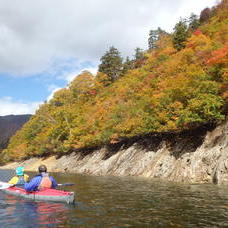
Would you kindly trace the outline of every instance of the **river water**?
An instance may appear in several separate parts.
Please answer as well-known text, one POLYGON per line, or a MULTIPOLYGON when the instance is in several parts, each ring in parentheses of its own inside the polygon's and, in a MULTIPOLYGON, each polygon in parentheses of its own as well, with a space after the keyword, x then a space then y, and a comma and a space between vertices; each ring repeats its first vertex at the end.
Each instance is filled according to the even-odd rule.
MULTIPOLYGON (((99 228, 108 227, 116 228, 121 227, 173 227, 177 228, 182 227, 228 227, 228 186, 221 187, 208 184, 183 184, 171 183, 162 181, 128 177, 99 177, 70 174, 59 174, 53 173, 53 175, 59 183, 67 183, 72 182, 76 185, 72 187, 65 187, 65 190, 75 191, 76 195, 76 205, 69 205, 61 203, 35 202, 8 195, 0 192, 0 227, 33 227, 81 227, 85 228, 90 227, 95 227, 99 228)), ((2 181, 8 178, 13 172, 1 170, 0 175, 2 181)), ((29 173, 31 177, 36 173, 29 173)))

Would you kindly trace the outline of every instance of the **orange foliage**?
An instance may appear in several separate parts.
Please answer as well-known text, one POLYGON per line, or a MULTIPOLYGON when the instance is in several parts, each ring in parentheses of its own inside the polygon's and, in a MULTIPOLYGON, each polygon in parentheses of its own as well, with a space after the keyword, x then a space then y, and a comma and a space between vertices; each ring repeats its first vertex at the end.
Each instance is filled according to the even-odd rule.
POLYGON ((224 47, 212 52, 211 55, 211 57, 207 60, 207 64, 211 64, 224 63, 228 63, 228 44, 224 45, 224 47))
POLYGON ((164 34, 158 42, 158 48, 146 54, 146 58, 138 62, 138 68, 128 71, 113 83, 106 74, 98 73, 95 77, 90 73, 86 71, 79 75, 70 83, 69 88, 57 91, 52 100, 42 105, 36 113, 11 140, 8 149, 4 152, 9 158, 14 159, 37 155, 41 156, 49 153, 61 154, 85 147, 99 146, 109 143, 117 143, 123 138, 155 132, 182 130, 191 126, 197 126, 208 121, 215 121, 224 119, 223 111, 228 99, 227 87, 228 79, 228 68, 227 63, 228 57, 227 30, 227 9, 223 1, 223 7, 218 8, 219 15, 212 17, 209 22, 204 24, 192 34, 186 43, 186 47, 178 52, 173 48, 171 34, 164 34))
POLYGON ((196 30, 192 33, 197 36, 201 35, 202 33, 203 32, 199 29, 196 30))
POLYGON ((223 93, 223 97, 224 99, 228 99, 228 91, 227 91, 223 93))

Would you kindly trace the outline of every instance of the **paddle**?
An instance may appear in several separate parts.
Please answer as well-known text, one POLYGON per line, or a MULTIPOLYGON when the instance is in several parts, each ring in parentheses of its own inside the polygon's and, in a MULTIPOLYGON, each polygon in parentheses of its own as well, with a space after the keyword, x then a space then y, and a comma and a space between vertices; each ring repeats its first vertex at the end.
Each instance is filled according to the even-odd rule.
POLYGON ((0 191, 2 189, 6 189, 14 185, 4 182, 0 182, 0 191))
POLYGON ((58 186, 73 186, 75 184, 73 183, 65 183, 61 184, 58 184, 58 186))
MULTIPOLYGON (((0 190, 10 188, 8 187, 18 186, 22 186, 25 184, 15 184, 17 185, 6 183, 8 182, 0 182, 0 190)), ((58 186, 72 186, 75 184, 73 183, 61 183, 63 184, 58 184, 58 186)))

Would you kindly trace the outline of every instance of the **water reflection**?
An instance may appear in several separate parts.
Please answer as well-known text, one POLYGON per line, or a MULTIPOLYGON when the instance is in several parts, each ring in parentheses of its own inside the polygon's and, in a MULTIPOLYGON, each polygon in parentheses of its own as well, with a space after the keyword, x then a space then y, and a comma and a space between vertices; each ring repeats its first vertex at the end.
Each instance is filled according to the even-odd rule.
MULTIPOLYGON (((1 224, 4 224, 4 226, 9 227, 55 227, 59 224, 64 224, 68 217, 67 214, 69 210, 68 209, 67 205, 60 203, 52 203, 40 202, 28 201, 20 199, 14 196, 4 195, 1 194, 0 207, 0 212, 1 224)), ((60 227, 62 226, 57 226, 60 227)))
POLYGON ((16 197, 6 195, 0 192, 0 215, 1 225, 7 227, 81 227, 85 228, 96 227, 110 227, 114 228, 121 227, 187 227, 228 227, 228 186, 200 185, 178 184, 155 180, 151 180, 139 178, 97 177, 79 175, 59 174, 54 174, 53 175, 59 183, 74 182, 75 186, 64 188, 67 190, 76 192, 76 205, 75 207, 60 203, 35 202, 19 199, 16 197))

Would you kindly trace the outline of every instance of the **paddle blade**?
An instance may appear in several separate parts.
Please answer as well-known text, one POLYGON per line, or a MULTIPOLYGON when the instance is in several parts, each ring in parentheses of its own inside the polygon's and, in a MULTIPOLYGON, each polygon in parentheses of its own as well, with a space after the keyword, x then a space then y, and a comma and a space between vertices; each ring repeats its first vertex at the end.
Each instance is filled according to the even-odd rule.
POLYGON ((0 182, 0 191, 2 189, 6 189, 13 186, 14 185, 4 182, 0 182))

